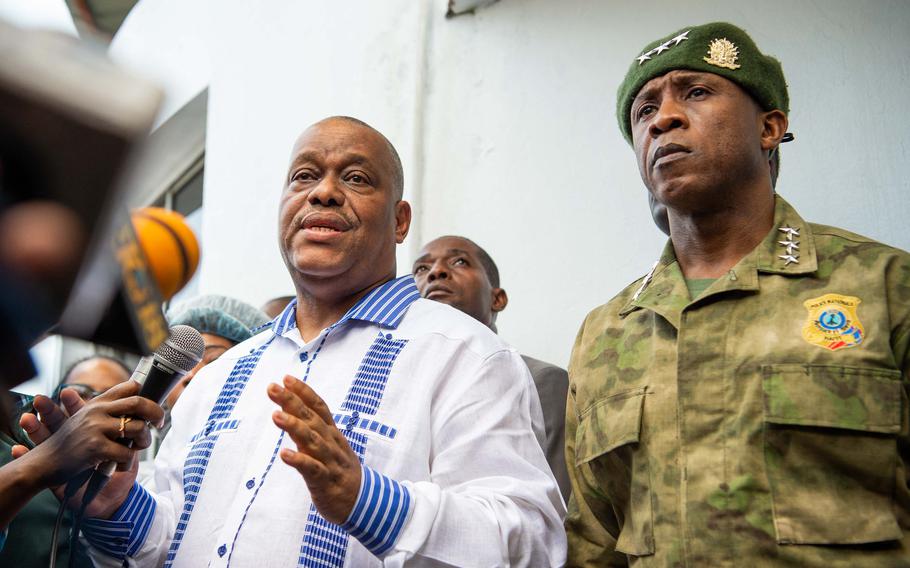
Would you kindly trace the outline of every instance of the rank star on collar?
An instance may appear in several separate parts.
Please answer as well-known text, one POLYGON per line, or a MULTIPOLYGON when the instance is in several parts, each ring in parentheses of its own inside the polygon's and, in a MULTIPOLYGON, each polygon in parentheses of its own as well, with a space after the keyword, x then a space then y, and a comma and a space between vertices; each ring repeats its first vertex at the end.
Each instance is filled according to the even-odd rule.
POLYGON ((669 50, 672 47, 678 46, 683 41, 690 39, 687 37, 690 30, 684 32, 648 51, 642 54, 636 58, 641 66, 646 61, 652 59, 652 56, 659 55, 665 51, 669 50))
POLYGON ((799 228, 797 228, 786 226, 784 226, 777 229, 781 232, 785 233, 788 239, 792 240, 793 237, 799 237, 799 228))
POLYGON ((799 264, 799 253, 794 251, 799 251, 799 242, 793 239, 799 236, 799 228, 793 227, 786 225, 777 229, 785 235, 785 240, 777 241, 779 245, 785 248, 785 254, 777 256, 779 259, 784 261, 785 267, 792 263, 799 264))
POLYGON ((784 246, 788 255, 792 255, 794 250, 799 250, 799 241, 787 240, 789 241, 777 241, 780 245, 784 246))

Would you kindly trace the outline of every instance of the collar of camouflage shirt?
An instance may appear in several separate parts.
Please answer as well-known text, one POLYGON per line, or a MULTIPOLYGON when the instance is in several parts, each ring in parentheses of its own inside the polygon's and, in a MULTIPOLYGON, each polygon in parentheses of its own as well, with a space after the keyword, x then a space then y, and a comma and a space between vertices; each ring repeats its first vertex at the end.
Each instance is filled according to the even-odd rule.
POLYGON ((678 329, 682 312, 689 306, 714 295, 736 290, 745 291, 757 291, 759 287, 759 273, 797 275, 811 274, 817 270, 816 248, 811 228, 782 197, 775 195, 775 213, 773 227, 760 244, 741 260, 724 276, 719 278, 695 300, 690 300, 685 281, 674 252, 672 242, 668 240, 660 259, 641 290, 618 313, 622 318, 638 309, 650 309, 661 315, 678 329))

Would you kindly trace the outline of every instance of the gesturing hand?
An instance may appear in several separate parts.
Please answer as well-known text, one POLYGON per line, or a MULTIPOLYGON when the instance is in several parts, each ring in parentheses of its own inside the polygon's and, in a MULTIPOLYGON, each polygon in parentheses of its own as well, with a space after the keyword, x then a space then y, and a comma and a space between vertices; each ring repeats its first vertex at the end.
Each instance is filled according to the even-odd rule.
POLYGON ((361 482, 361 468, 359 459, 335 424, 332 415, 324 401, 306 384, 292 376, 284 376, 284 388, 276 384, 269 384, 268 396, 283 409, 273 413, 273 422, 289 435, 297 447, 297 451, 283 449, 280 454, 282 460, 299 471, 307 485, 314 505, 326 520, 341 525, 349 516, 355 505, 361 482))

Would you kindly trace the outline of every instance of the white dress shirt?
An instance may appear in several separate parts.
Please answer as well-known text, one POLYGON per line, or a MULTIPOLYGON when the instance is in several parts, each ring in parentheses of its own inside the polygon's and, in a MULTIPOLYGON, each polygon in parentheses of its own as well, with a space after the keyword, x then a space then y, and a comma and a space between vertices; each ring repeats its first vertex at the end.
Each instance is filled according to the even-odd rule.
POLYGON ((110 521, 87 519, 83 531, 91 544, 97 564, 188 567, 391 566, 560 566, 565 562, 564 505, 541 449, 542 416, 534 385, 522 358, 487 328, 450 306, 419 298, 413 279, 409 275, 386 283, 361 300, 343 318, 309 342, 303 341, 295 325, 295 301, 264 331, 227 352, 197 374, 172 412, 172 427, 156 459, 154 483, 146 489, 136 485, 125 503, 110 521), (302 475, 277 457, 281 447, 296 449, 291 439, 272 423, 271 414, 278 408, 265 394, 268 383, 280 383, 285 373, 303 380, 323 398, 363 465, 363 481, 353 513, 341 527, 327 522, 315 511, 302 475))

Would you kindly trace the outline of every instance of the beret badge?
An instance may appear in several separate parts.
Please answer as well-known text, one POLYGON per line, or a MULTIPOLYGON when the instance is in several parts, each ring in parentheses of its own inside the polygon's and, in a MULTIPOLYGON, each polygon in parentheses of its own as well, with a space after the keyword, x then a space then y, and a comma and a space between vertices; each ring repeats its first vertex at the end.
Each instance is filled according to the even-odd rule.
POLYGON ((703 58, 706 63, 720 67, 735 70, 741 67, 736 61, 738 56, 738 49, 732 42, 725 38, 715 39, 709 45, 708 56, 703 58))

